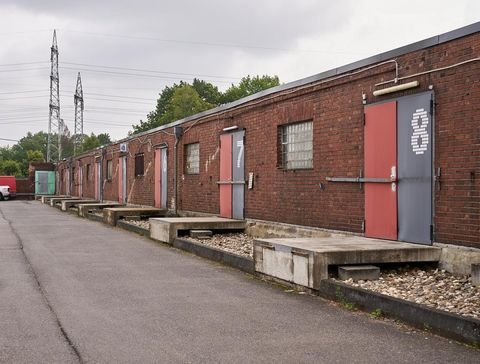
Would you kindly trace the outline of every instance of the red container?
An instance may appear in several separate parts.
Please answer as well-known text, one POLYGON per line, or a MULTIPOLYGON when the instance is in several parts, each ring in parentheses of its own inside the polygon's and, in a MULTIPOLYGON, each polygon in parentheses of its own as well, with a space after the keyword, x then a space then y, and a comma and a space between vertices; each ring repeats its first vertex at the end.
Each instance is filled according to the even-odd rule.
POLYGON ((3 186, 9 186, 10 190, 10 198, 12 198, 16 197, 17 188, 16 187, 16 180, 14 176, 0 176, 0 185, 3 186))

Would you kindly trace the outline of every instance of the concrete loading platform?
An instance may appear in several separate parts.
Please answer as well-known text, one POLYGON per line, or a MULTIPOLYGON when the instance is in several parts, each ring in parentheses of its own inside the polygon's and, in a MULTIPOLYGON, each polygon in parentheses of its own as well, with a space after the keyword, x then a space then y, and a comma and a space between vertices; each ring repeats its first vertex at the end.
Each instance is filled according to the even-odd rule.
POLYGON ((50 200, 53 198, 57 198, 61 197, 62 198, 66 198, 70 196, 62 195, 37 195, 42 204, 50 204, 50 200))
POLYGON ((115 226, 118 220, 123 217, 135 216, 139 216, 140 218, 160 216, 165 216, 168 210, 164 209, 141 207, 113 207, 111 208, 103 208, 103 219, 104 223, 115 226))
POLYGON ((335 235, 330 237, 310 238, 255 239, 254 244, 254 257, 255 271, 287 281, 314 289, 319 289, 320 281, 328 278, 328 267, 332 265, 346 265, 419 262, 439 262, 442 249, 429 246, 352 236, 335 235))
POLYGON ((61 208, 61 202, 65 200, 80 200, 80 198, 78 197, 52 197, 54 198, 50 198, 50 202, 49 203, 51 207, 57 207, 57 203, 61 208))
POLYGON ((90 200, 76 199, 74 200, 62 200, 61 203, 61 210, 64 211, 68 211, 70 207, 75 207, 80 204, 100 203, 99 202, 98 200, 90 200))
POLYGON ((98 203, 92 203, 88 202, 88 203, 83 202, 83 203, 78 204, 78 215, 82 217, 88 217, 88 214, 92 212, 96 212, 104 209, 105 208, 118 207, 122 207, 126 205, 114 202, 98 203))
POLYGON ((156 240, 172 244, 177 237, 179 231, 188 231, 193 229, 197 230, 201 229, 214 231, 219 230, 223 231, 227 230, 242 231, 246 228, 246 221, 223 218, 212 216, 214 217, 197 217, 153 218, 150 219, 150 237, 156 240))

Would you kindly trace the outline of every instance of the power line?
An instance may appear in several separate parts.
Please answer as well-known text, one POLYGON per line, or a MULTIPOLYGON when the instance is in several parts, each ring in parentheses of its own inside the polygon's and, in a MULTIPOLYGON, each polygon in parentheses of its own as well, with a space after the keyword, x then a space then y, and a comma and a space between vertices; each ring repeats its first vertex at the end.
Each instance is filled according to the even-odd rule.
POLYGON ((0 92, 0 95, 4 95, 17 94, 26 93, 43 92, 48 92, 48 89, 45 89, 41 90, 36 90, 18 91, 4 92, 0 92))
MULTIPOLYGON (((155 78, 159 79, 174 80, 181 80, 184 78, 178 77, 161 76, 142 74, 134 73, 120 72, 114 71, 98 70, 86 69, 82 68, 60 67, 60 69, 65 70, 83 71, 88 72, 101 73, 113 75, 121 75, 137 77, 155 78)), ((205 79, 204 81, 223 83, 225 83, 229 84, 232 82, 221 80, 205 79)))
POLYGON ((251 49, 269 51, 297 52, 308 53, 323 53, 327 52, 331 53, 348 54, 358 54, 358 52, 342 51, 333 51, 330 49, 319 50, 303 49, 296 49, 280 47, 272 47, 260 46, 248 44, 234 43, 203 41, 198 41, 175 39, 169 39, 153 37, 147 37, 127 35, 101 33, 64 29, 60 29, 65 32, 107 37, 125 39, 142 40, 155 41, 169 43, 202 46, 226 48, 251 49))
POLYGON ((49 63, 49 61, 38 61, 36 62, 26 62, 20 63, 4 64, 0 64, 0 67, 19 66, 25 65, 42 64, 49 63))
POLYGON ((25 71, 42 70, 47 70, 50 68, 46 67, 39 67, 35 68, 31 68, 17 69, 4 70, 0 70, 0 72, 20 72, 25 71))
MULTIPOLYGON (((83 93, 87 95, 103 96, 107 97, 124 98, 132 99, 143 100, 151 101, 154 99, 146 98, 134 97, 128 96, 114 95, 106 94, 88 93, 83 93)), ((156 101, 155 99, 154 101, 156 101)))
POLYGON ((126 67, 110 66, 96 65, 80 63, 67 62, 63 62, 63 64, 82 66, 97 68, 115 69, 120 70, 137 71, 149 73, 169 74, 174 75, 178 75, 198 77, 222 78, 227 79, 233 79, 240 80, 242 77, 221 76, 215 75, 208 75, 196 74, 176 72, 166 71, 152 70, 146 69, 130 68, 126 67))

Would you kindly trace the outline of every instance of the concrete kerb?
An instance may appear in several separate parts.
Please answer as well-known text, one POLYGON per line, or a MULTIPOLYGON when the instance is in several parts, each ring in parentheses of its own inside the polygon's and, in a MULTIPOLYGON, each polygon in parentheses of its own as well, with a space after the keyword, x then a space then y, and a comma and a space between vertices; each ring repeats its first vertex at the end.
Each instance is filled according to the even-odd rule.
POLYGON ((352 305, 367 312, 379 312, 387 317, 394 318, 423 330, 430 332, 478 347, 480 344, 480 320, 458 315, 424 306, 411 302, 384 295, 330 280, 323 280, 317 294, 325 298, 343 303, 352 305))
POLYGON ((136 233, 142 236, 144 236, 150 238, 150 230, 131 224, 128 223, 122 220, 118 220, 116 226, 123 229, 136 233))
POLYGON ((253 259, 234 254, 226 251, 196 243, 180 238, 176 238, 173 242, 173 247, 192 253, 198 256, 218 262, 251 274, 255 273, 253 259))

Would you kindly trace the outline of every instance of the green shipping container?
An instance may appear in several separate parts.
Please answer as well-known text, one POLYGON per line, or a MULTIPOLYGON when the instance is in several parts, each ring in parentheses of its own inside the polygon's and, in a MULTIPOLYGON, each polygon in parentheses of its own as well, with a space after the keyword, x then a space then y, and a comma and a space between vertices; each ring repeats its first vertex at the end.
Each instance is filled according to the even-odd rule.
POLYGON ((55 171, 35 171, 35 194, 42 195, 55 195, 55 171))

